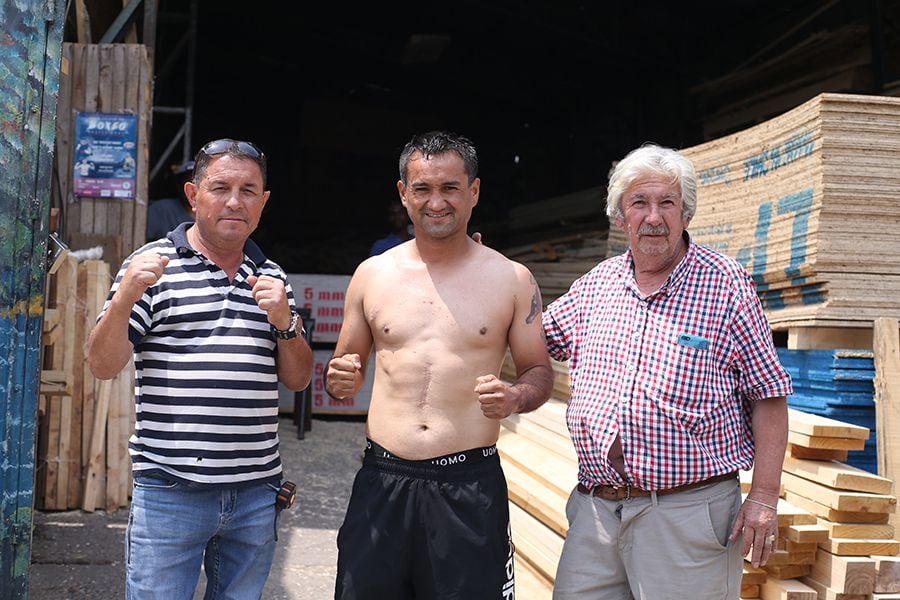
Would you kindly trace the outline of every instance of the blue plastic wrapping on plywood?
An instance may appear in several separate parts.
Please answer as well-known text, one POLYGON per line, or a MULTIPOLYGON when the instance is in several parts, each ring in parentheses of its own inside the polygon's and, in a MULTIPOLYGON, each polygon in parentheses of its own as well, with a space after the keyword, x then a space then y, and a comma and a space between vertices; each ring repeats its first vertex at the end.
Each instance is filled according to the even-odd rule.
POLYGON ((817 350, 801 350, 777 348, 780 360, 793 379, 794 394, 786 399, 790 408, 869 428, 870 435, 862 451, 849 451, 846 463, 873 473, 877 473, 876 423, 874 397, 874 353, 867 350, 833 349, 817 350))

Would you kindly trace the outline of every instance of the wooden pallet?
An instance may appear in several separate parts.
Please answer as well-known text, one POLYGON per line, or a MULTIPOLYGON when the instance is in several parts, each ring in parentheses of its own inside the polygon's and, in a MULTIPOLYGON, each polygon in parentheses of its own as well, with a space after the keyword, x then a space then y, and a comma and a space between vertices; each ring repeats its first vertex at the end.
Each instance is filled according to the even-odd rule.
POLYGON ((104 382, 95 379, 86 364, 86 342, 110 287, 111 277, 108 264, 102 261, 78 261, 70 255, 64 259, 54 273, 48 277, 42 349, 42 369, 39 405, 37 472, 35 490, 35 506, 44 510, 68 510, 80 508, 89 512, 99 508, 113 511, 128 504, 131 488, 130 461, 127 450, 127 441, 133 428, 133 367, 131 363, 114 379, 104 382))

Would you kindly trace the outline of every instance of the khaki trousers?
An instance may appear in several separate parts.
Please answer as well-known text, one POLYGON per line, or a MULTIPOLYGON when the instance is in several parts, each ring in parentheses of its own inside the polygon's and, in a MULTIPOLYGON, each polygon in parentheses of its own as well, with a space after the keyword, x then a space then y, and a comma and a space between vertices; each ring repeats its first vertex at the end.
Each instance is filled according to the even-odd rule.
POLYGON ((566 509, 569 527, 557 570, 553 595, 553 600, 685 600, 739 600, 743 562, 740 537, 730 544, 727 539, 741 504, 740 483, 735 479, 677 493, 619 500, 606 500, 572 490, 566 509))

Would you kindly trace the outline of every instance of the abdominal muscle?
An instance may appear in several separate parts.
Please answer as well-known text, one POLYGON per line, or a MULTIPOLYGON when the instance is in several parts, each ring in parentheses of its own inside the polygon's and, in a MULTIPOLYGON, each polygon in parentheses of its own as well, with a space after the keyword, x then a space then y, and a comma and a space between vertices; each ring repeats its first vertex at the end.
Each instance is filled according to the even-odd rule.
POLYGON ((503 352, 485 348, 467 352, 465 359, 444 346, 420 347, 415 350, 380 351, 375 354, 375 375, 367 422, 367 436, 397 456, 409 460, 421 460, 494 444, 498 440, 500 421, 486 418, 482 413, 475 389, 477 377, 488 374, 497 375, 503 358, 503 352))

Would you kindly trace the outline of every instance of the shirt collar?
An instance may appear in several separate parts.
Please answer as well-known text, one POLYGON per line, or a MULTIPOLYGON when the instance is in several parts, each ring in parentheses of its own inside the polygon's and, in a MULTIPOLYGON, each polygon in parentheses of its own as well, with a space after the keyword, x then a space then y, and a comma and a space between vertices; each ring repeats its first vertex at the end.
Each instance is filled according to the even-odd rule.
MULTIPOLYGON (((651 295, 662 294, 669 296, 675 293, 687 275, 696 253, 696 247, 691 238, 687 230, 683 230, 682 237, 687 249, 685 254, 657 291, 651 295)), ((633 282, 634 277, 633 272, 634 268, 632 252, 630 246, 623 256, 619 274, 624 283, 633 282)), ((633 289, 637 289, 636 284, 633 289)))
MULTIPOLYGON (((167 238, 174 244, 176 251, 180 254, 189 252, 195 254, 199 254, 190 244, 187 239, 186 232, 191 223, 183 223, 167 234, 167 238)), ((245 241, 243 251, 246 257, 252 261, 256 266, 260 266, 268 259, 257 244, 249 238, 245 241)))

